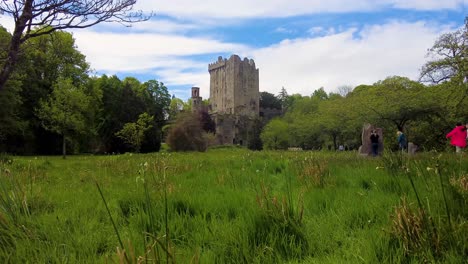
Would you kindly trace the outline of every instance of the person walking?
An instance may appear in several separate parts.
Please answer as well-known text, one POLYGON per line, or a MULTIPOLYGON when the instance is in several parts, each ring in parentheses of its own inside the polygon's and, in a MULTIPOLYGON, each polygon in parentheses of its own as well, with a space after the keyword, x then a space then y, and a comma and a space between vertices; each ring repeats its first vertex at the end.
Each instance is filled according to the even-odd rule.
POLYGON ((445 136, 447 139, 450 138, 450 145, 455 146, 456 152, 457 153, 462 153, 463 149, 466 147, 467 141, 466 143, 467 133, 467 127, 462 125, 461 123, 457 123, 455 128, 445 136))
POLYGON ((407 142, 406 135, 400 130, 398 130, 397 133, 397 140, 399 147, 400 150, 405 151, 407 148, 407 142))

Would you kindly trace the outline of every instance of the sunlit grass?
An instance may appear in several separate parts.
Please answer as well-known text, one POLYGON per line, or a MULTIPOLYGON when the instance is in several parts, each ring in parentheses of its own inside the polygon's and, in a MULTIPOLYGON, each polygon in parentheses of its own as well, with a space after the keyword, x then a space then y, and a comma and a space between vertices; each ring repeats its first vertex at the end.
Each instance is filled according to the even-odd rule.
POLYGON ((0 258, 13 263, 31 262, 88 263, 92 262, 203 263, 386 263, 419 261, 462 263, 467 257, 467 192, 468 158, 427 153, 414 157, 388 153, 382 158, 363 158, 352 152, 331 153, 311 152, 253 152, 242 149, 217 149, 202 153, 185 153, 129 154, 110 156, 73 156, 66 160, 56 157, 2 157, 0 164, 0 258))

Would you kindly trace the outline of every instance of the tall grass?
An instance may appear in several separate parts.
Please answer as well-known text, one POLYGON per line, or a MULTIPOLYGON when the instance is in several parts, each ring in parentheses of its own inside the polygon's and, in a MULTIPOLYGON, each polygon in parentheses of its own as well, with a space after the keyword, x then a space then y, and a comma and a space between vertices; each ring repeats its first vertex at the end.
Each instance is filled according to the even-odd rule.
POLYGON ((446 154, 422 154, 416 157, 387 153, 382 158, 367 159, 350 152, 331 153, 311 152, 253 152, 242 149, 221 149, 200 153, 170 153, 104 156, 73 156, 64 161, 58 157, 16 157, 10 162, 0 162, 0 259, 10 263, 38 262, 84 263, 349 263, 441 262, 462 263, 467 257, 467 195, 468 161, 466 157, 456 158, 446 154))
POLYGON ((463 165, 461 158, 456 161, 451 157, 436 153, 433 157, 424 159, 410 157, 401 154, 388 154, 383 166, 388 167, 392 177, 407 178, 411 186, 412 192, 402 194, 400 204, 394 208, 394 212, 391 216, 392 224, 390 232, 391 236, 403 249, 403 256, 407 259, 417 259, 427 262, 436 262, 443 261, 454 253, 463 257, 467 256, 467 247, 466 242, 468 237, 465 231, 467 227, 466 222, 466 198, 463 198, 463 194, 449 183, 449 179, 446 175, 452 174, 456 178, 463 178, 462 166, 466 168, 466 160, 463 165), (412 193, 415 197, 416 205, 407 201, 412 193), (458 221, 454 226, 453 215, 458 221))

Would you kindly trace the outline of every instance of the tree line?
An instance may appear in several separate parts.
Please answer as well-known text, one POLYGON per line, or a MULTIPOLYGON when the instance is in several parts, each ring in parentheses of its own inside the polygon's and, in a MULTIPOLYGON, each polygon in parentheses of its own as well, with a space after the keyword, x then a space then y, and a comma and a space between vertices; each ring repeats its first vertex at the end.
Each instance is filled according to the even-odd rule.
POLYGON ((384 129, 384 144, 391 149, 397 147, 395 134, 398 129, 404 131, 411 142, 426 150, 444 150, 448 146, 444 135, 453 128, 457 122, 468 122, 468 22, 466 18, 464 26, 459 30, 441 35, 428 52, 429 61, 421 67, 420 80, 414 81, 402 76, 392 76, 371 85, 360 85, 352 89, 348 87, 342 87, 336 92, 326 93, 322 87, 309 96, 303 96, 298 94, 288 95, 284 87, 278 96, 264 93, 262 97, 267 105, 285 109, 284 115, 269 122, 264 128, 261 135, 264 149, 285 149, 289 147, 301 147, 305 149, 336 149, 341 145, 356 149, 361 143, 361 131, 364 123, 369 123, 384 129))
MULTIPOLYGON (((49 34, 30 39, 24 45, 16 67, 0 93, 0 151, 22 154, 53 154, 68 151, 77 152, 108 152, 140 151, 145 152, 160 150, 161 130, 170 112, 171 98, 165 85, 155 80, 142 82, 130 76, 122 80, 115 76, 105 76, 95 77, 90 75, 90 69, 84 55, 77 50, 72 34, 62 31, 54 31, 49 34)), ((8 43, 11 36, 4 27, 0 27, 0 44, 8 43)), ((8 50, 4 45, 0 50, 0 56, 4 57, 8 50)))
MULTIPOLYGON (((122 80, 115 76, 93 76, 83 54, 78 51, 71 34, 60 30, 50 30, 46 25, 27 32, 33 37, 24 40, 8 79, 0 90, 0 151, 21 154, 94 153, 150 152, 159 150, 161 143, 180 112, 190 112, 190 103, 171 97, 163 83, 156 80, 142 82, 132 77, 127 77, 122 80), (48 33, 37 35, 35 30, 48 33)), ((336 92, 328 93, 322 88, 307 96, 297 94, 289 95, 284 87, 278 95, 261 92, 260 105, 264 108, 280 109, 283 115, 270 121, 263 128, 258 122, 252 138, 261 138, 261 142, 255 140, 254 149, 260 149, 262 142, 265 149, 285 149, 289 147, 300 147, 304 149, 336 149, 340 144, 354 149, 360 145, 362 124, 370 123, 383 128, 386 146, 394 146, 395 130, 403 130, 410 140, 426 150, 446 148, 445 133, 451 129, 456 122, 466 122, 468 118, 468 69, 467 58, 468 22, 464 26, 461 30, 441 35, 428 52, 431 58, 421 69, 421 79, 417 82, 401 76, 392 76, 371 85, 360 85, 354 88, 342 87, 336 92)), ((13 35, 0 26, 0 60, 2 68, 9 63, 13 35)), ((214 124, 207 113, 192 116, 206 133, 214 133, 214 124)), ((186 134, 195 131, 179 129, 177 133, 193 141, 193 135, 186 134)), ((183 142, 178 138, 170 137, 171 141, 178 143, 183 142)), ((200 133, 199 139, 206 138, 205 134, 200 133)), ((190 144, 182 144, 182 148, 190 144)))

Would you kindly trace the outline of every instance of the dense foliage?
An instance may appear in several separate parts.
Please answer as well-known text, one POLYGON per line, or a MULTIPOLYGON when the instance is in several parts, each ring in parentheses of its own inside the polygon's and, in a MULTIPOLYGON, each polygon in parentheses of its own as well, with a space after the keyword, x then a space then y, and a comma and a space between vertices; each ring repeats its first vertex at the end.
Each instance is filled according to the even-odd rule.
POLYGON ((347 87, 342 87, 335 93, 326 93, 323 88, 316 90, 311 96, 287 95, 283 88, 276 101, 268 96, 266 102, 273 102, 278 106, 280 101, 287 102, 287 110, 284 116, 269 123, 262 132, 262 139, 265 147, 271 149, 284 149, 288 147, 300 147, 304 149, 337 149, 340 144, 351 149, 357 149, 361 143, 360 135, 363 124, 368 123, 384 129, 384 145, 391 149, 395 149, 397 145, 395 132, 399 130, 405 132, 410 142, 417 144, 422 150, 442 150, 448 147, 445 134, 451 130, 457 122, 468 123, 468 84, 467 79, 468 59, 466 55, 468 51, 468 19, 464 27, 456 32, 445 34, 440 37, 429 51, 430 59, 421 69, 421 80, 425 81, 427 85, 401 76, 392 76, 371 85, 360 85, 351 90, 347 87))
POLYGON ((205 151, 210 143, 209 132, 205 131, 203 126, 199 115, 192 113, 184 113, 180 114, 173 124, 171 124, 166 141, 172 151, 205 151))
MULTIPOLYGON (((7 152, 19 154, 31 154, 36 153, 49 154, 85 152, 102 153, 133 151, 150 152, 159 150, 161 142, 161 128, 165 125, 170 109, 171 98, 165 85, 153 79, 143 83, 131 76, 121 80, 115 76, 90 77, 89 68, 84 55, 77 50, 72 35, 62 31, 54 31, 52 33, 27 40, 15 71, 0 94, 0 152, 7 152), (138 123, 139 116, 145 113, 152 117, 143 133, 129 142, 129 127, 138 123), (122 130, 127 132, 118 134, 122 130)), ((4 28, 0 28, 0 39, 4 40, 12 37, 4 28)), ((5 46, 0 46, 0 54, 6 54, 5 46)))

